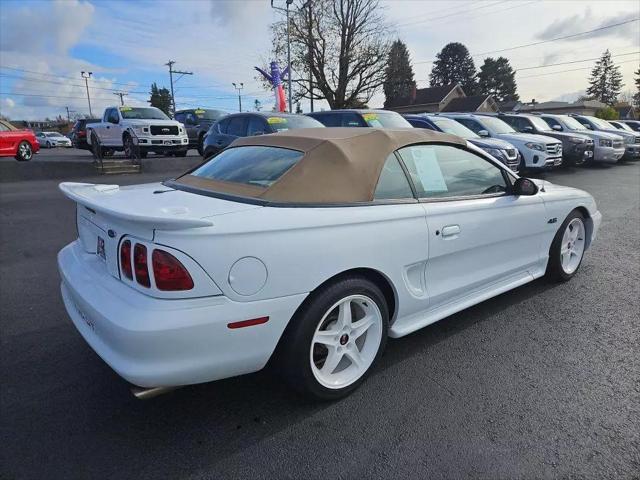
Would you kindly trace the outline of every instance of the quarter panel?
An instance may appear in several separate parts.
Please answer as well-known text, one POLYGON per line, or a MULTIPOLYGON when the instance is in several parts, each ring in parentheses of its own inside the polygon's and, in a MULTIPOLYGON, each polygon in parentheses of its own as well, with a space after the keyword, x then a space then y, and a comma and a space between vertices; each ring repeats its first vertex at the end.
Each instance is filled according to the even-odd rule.
POLYGON ((207 271, 226 296, 237 301, 252 301, 310 292, 331 277, 352 268, 370 268, 379 271, 391 281, 398 297, 399 316, 425 309, 428 301, 423 281, 424 266, 428 255, 428 238, 424 210, 419 203, 323 208, 286 208, 266 207, 214 218, 214 227, 181 231, 157 231, 155 242, 169 245, 190 255, 207 271), (229 285, 229 272, 235 261, 245 257, 257 257, 267 268, 267 279, 260 292, 247 296, 238 295, 229 285))

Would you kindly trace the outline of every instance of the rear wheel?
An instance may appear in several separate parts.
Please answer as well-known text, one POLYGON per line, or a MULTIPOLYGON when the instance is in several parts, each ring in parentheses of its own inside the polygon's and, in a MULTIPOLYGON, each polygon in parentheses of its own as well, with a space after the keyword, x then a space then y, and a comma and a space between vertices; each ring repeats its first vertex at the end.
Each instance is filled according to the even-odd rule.
POLYGON ((581 264, 586 247, 586 230, 584 217, 581 212, 574 210, 565 220, 556 234, 550 248, 548 265, 546 275, 550 280, 562 282, 570 280, 577 272, 581 264))
POLYGON ((28 161, 32 159, 33 153, 32 148, 30 143, 26 141, 22 141, 18 146, 15 158, 19 161, 28 161))
POLYGON ((348 395, 360 385, 382 353, 386 344, 389 314, 383 294, 375 284, 365 278, 353 276, 344 278, 315 292, 310 300, 296 313, 282 339, 279 348, 281 368, 287 382, 295 389, 306 395, 323 400, 335 400, 348 395))

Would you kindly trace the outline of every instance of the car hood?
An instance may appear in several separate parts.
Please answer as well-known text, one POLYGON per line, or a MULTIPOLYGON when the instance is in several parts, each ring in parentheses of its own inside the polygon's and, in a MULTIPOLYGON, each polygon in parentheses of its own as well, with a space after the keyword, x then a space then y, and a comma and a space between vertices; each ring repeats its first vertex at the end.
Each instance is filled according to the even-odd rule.
POLYGON ((640 133, 634 132, 630 132, 619 129, 610 129, 612 130, 606 129, 608 130, 600 130, 600 131, 608 133, 615 135, 618 135, 626 139, 627 138, 633 138, 640 137, 640 133))
POLYGON ((130 125, 136 125, 147 126, 150 124, 162 126, 164 125, 169 126, 174 126, 181 125, 180 122, 173 120, 165 120, 161 119, 157 120, 151 119, 124 119, 125 122, 130 125))
POLYGON ((600 139, 617 140, 621 140, 621 135, 616 134, 603 131, 579 130, 574 130, 571 132, 578 134, 585 135, 593 139, 600 139))
POLYGON ((469 142, 481 148, 506 149, 511 149, 515 147, 508 142, 504 140, 496 138, 473 138, 468 140, 469 142))
POLYGON ((558 140, 554 138, 547 136, 535 134, 523 133, 510 133, 506 134, 501 134, 497 136, 509 142, 514 141, 519 143, 523 142, 527 142, 557 144, 558 140))

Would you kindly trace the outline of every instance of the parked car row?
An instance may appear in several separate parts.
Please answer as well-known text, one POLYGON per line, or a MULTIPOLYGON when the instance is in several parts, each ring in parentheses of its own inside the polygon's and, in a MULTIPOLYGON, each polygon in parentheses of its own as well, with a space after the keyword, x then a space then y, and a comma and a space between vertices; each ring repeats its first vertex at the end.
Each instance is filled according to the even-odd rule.
POLYGON ((431 113, 402 115, 386 110, 347 109, 309 113, 304 115, 283 114, 270 112, 251 112, 226 115, 219 111, 197 110, 180 111, 176 117, 194 126, 194 132, 190 137, 190 147, 196 147, 205 160, 216 155, 238 138, 298 128, 329 127, 420 128, 456 135, 488 153, 514 171, 539 170, 568 165, 575 166, 599 162, 606 163, 615 163, 621 159, 632 160, 640 158, 640 134, 632 129, 633 121, 618 121, 613 123, 593 117, 572 115, 500 113, 431 113), (211 124, 208 130, 203 133, 202 122, 197 123, 194 112, 215 112, 219 119, 211 124), (316 123, 309 123, 308 119, 314 119, 316 123))

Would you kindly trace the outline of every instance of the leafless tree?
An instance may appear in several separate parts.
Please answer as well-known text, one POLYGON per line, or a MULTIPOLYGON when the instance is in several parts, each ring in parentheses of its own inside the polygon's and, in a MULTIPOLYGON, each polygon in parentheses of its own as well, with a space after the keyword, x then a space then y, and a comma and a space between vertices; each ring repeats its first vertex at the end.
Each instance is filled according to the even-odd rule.
MULTIPOLYGON (((391 30, 384 20, 378 0, 298 0, 291 8, 290 28, 294 102, 302 98, 311 98, 311 89, 315 100, 326 100, 332 109, 361 107, 366 104, 384 83, 385 67, 390 45, 387 33, 391 30)), ((277 59, 281 65, 286 65, 286 20, 271 25, 273 44, 272 59, 277 59)))

